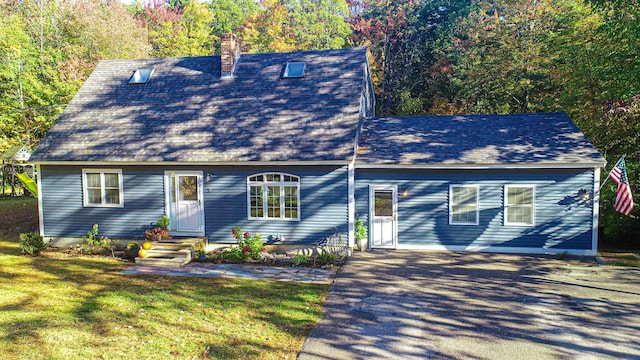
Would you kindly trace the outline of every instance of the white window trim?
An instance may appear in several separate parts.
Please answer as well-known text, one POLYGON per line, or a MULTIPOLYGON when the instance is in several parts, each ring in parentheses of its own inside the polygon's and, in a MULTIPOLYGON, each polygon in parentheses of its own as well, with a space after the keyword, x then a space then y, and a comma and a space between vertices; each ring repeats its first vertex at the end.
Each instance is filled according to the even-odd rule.
POLYGON ((292 174, 279 172, 265 172, 263 173, 258 173, 247 176, 247 216, 249 220, 268 220, 291 221, 300 221, 300 208, 301 194, 300 177, 292 174), (298 200, 297 198, 297 218, 288 218, 284 217, 285 211, 284 190, 285 186, 295 186, 297 189, 298 200), (266 197, 268 186, 280 186, 280 217, 268 217, 268 201, 266 197), (251 186, 262 186, 263 206, 263 217, 255 217, 251 216, 251 186), (280 176, 281 181, 266 181, 267 174, 276 174, 280 176), (296 182, 284 181, 285 175, 299 179, 296 182), (264 181, 252 181, 249 179, 256 176, 263 176, 264 181))
POLYGON ((529 184, 514 184, 510 185, 504 185, 503 202, 503 206, 504 226, 515 226, 534 227, 536 223, 536 215, 535 217, 536 209, 536 189, 535 185, 529 184), (507 215, 508 207, 508 190, 511 188, 532 188, 532 202, 531 206, 532 212, 532 223, 510 222, 508 220, 508 213, 507 215))
POLYGON ((120 208, 124 207, 123 179, 122 173, 122 169, 82 169, 82 179, 83 201, 83 207, 99 207, 120 208), (104 176, 105 173, 118 174, 119 186, 119 204, 111 204, 105 203, 105 199, 104 176), (88 196, 87 180, 86 173, 99 173, 101 177, 101 204, 91 203, 88 202, 89 197, 88 196))
POLYGON ((479 225, 479 185, 455 184, 449 184, 449 225, 479 225), (475 222, 453 222, 453 189, 458 187, 475 188, 476 194, 476 200, 475 205, 476 209, 475 222))

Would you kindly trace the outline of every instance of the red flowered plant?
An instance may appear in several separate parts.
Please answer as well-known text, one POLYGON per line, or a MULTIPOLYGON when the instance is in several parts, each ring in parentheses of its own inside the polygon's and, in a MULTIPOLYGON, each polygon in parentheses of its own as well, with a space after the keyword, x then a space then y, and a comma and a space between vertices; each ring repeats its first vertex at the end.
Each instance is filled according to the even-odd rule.
POLYGON ((253 235, 249 232, 242 232, 240 226, 235 226, 232 230, 232 234, 236 240, 238 244, 239 249, 241 249, 242 255, 244 259, 263 260, 266 254, 266 249, 263 245, 263 242, 261 238, 261 235, 257 233, 253 235))

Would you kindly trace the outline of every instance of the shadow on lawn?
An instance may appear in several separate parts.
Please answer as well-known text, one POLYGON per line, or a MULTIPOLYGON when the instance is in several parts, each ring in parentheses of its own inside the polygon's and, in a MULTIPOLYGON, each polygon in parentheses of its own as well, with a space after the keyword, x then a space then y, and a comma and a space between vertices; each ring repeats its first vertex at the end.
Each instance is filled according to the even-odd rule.
POLYGON ((274 357, 294 357, 311 328, 322 317, 322 304, 328 292, 328 286, 266 281, 124 275, 119 272, 126 266, 109 258, 89 257, 56 258, 12 256, 18 254, 17 245, 6 243, 2 251, 15 265, 12 269, 2 270, 2 277, 11 278, 10 290, 18 294, 15 301, 0 305, 0 311, 18 314, 0 326, 4 333, 2 343, 50 343, 54 331, 62 340, 57 342, 56 348, 41 346, 37 351, 46 357, 56 357, 60 348, 65 348, 72 353, 82 351, 83 356, 101 355, 134 356, 169 355, 176 351, 182 356, 197 357, 209 352, 213 358, 252 358, 270 356, 269 352, 282 354, 274 357), (150 339, 158 339, 152 344, 142 345, 150 339))

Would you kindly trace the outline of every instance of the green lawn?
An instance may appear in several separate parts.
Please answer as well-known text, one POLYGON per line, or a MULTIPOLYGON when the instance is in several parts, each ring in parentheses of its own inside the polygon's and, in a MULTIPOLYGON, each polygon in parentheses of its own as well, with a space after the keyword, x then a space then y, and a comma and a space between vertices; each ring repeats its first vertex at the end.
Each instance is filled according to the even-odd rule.
POLYGON ((631 267, 640 267, 640 262, 639 253, 621 252, 599 252, 600 258, 604 261, 606 265, 622 266, 631 267))
POLYGON ((35 200, 0 200, 0 358, 51 359, 76 359, 99 358, 105 359, 164 358, 294 359, 301 347, 305 337, 322 315, 322 307, 329 290, 329 286, 265 281, 121 275, 119 271, 128 266, 114 259, 99 257, 69 257, 59 253, 47 253, 39 257, 20 256, 17 244, 18 231, 31 231, 38 221, 25 215, 36 210, 35 200), (11 222, 12 216, 21 217, 21 222, 11 222))

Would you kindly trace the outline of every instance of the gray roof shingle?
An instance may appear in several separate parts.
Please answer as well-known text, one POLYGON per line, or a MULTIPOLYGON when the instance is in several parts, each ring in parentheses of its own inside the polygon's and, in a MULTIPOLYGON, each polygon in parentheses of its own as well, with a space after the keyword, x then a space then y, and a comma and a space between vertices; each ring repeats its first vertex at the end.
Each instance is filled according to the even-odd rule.
POLYGON ((220 79, 220 56, 156 59, 116 60, 101 61, 32 156, 32 161, 179 162, 319 161, 344 161, 352 159, 367 61, 366 48, 249 55, 241 55, 232 79, 220 79), (284 66, 291 61, 306 61, 307 65, 304 78, 280 79, 284 66), (148 84, 128 85, 129 78, 137 68, 155 67, 155 72, 148 84))
POLYGON ((560 165, 583 164, 604 166, 605 161, 601 154, 586 139, 565 113, 545 113, 540 114, 484 115, 467 115, 412 117, 384 117, 368 119, 364 122, 356 164, 365 165, 453 165, 560 165))

